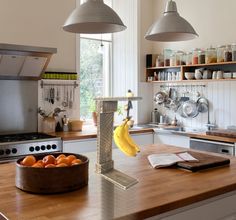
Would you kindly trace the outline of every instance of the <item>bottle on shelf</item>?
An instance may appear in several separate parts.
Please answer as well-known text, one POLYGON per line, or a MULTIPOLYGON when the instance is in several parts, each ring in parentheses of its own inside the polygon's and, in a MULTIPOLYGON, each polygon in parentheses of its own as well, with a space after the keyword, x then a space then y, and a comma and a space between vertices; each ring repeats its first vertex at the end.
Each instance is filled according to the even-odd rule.
POLYGON ((232 61, 232 52, 231 45, 227 45, 225 46, 224 57, 224 61, 226 62, 228 62, 232 61))
POLYGON ((184 52, 182 51, 177 51, 176 54, 176 66, 183 65, 185 64, 182 64, 182 61, 184 52))
POLYGON ((170 55, 170 66, 175 66, 176 64, 176 56, 175 52, 171 52, 173 53, 170 55))
POLYGON ((225 59, 224 55, 225 49, 225 45, 219 45, 217 48, 217 61, 218 63, 226 61, 225 60, 224 57, 225 59))
POLYGON ((201 64, 205 64, 205 51, 203 50, 199 50, 198 53, 198 63, 201 64))
POLYGON ((192 65, 192 52, 188 52, 187 54, 186 52, 186 65, 192 65))
POLYGON ((231 45, 232 51, 232 61, 236 61, 236 43, 234 43, 231 45))
POLYGON ((206 58, 205 62, 206 64, 215 63, 217 62, 217 53, 215 48, 211 47, 209 48, 207 48, 206 53, 206 58))
POLYGON ((200 50, 199 48, 195 48, 194 50, 193 48, 192 57, 192 63, 193 65, 198 64, 198 54, 200 50))
POLYGON ((170 57, 172 53, 172 50, 170 49, 164 49, 164 66, 170 66, 170 57))
POLYGON ((163 54, 159 54, 157 57, 156 62, 156 67, 163 67, 164 65, 164 58, 163 54))

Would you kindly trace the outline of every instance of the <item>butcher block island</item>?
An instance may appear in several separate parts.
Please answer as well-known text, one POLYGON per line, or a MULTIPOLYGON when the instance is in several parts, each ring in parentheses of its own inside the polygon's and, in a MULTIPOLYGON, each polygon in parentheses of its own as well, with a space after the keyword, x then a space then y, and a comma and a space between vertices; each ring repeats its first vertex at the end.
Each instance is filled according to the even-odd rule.
POLYGON ((141 153, 136 158, 129 158, 117 150, 114 150, 113 157, 115 162, 116 168, 129 175, 138 179, 139 183, 127 190, 123 190, 115 186, 94 172, 96 159, 96 152, 87 154, 90 161, 89 180, 88 186, 72 192, 66 193, 47 195, 30 194, 20 190, 15 187, 15 163, 10 163, 0 164, 0 212, 11 220, 26 220, 30 219, 49 220, 63 220, 92 219, 96 220, 115 219, 158 219, 164 217, 167 219, 178 219, 178 215, 181 219, 190 219, 186 216, 191 215, 191 220, 196 219, 218 219, 227 215, 231 215, 236 211, 234 207, 236 200, 235 192, 236 188, 236 158, 230 157, 230 166, 227 166, 195 172, 186 171, 182 169, 170 168, 153 169, 149 163, 147 156, 156 153, 172 153, 181 152, 187 149, 172 146, 162 145, 151 145, 143 148, 141 153))

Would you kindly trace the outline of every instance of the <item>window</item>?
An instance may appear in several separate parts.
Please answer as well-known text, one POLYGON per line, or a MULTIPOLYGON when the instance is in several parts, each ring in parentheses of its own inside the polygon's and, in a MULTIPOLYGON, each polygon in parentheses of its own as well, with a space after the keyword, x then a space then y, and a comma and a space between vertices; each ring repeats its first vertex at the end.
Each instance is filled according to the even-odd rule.
MULTIPOLYGON (((112 34, 81 34, 80 37, 80 117, 87 120, 92 118, 92 113, 95 109, 95 105, 94 98, 101 96, 109 96, 111 88, 110 89, 111 64, 112 60, 111 58, 112 38, 112 34)), ((110 6, 111 4, 111 0, 103 1, 110 6)), ((80 0, 82 4, 85 0, 80 0)))

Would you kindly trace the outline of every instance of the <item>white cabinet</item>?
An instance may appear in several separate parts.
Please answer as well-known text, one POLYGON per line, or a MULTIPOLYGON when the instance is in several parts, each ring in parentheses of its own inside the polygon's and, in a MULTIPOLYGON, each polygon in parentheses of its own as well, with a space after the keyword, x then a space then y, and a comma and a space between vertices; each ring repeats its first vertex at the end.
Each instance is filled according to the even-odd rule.
MULTIPOLYGON (((91 138, 87 139, 84 139, 67 141, 63 141, 63 152, 74 153, 82 153, 96 151, 97 147, 97 138, 91 138)), ((131 135, 133 139, 138 145, 142 147, 143 146, 153 144, 153 133, 142 133, 140 134, 133 134, 131 135)), ((116 146, 113 139, 112 145, 114 149, 116 146)))
POLYGON ((171 145, 182 147, 189 148, 190 146, 189 141, 190 143, 190 138, 187 136, 179 134, 174 134, 170 132, 163 132, 157 133, 158 132, 154 133, 154 144, 159 144, 157 143, 171 145))
POLYGON ((80 153, 96 151, 97 143, 97 139, 95 138, 91 138, 89 139, 85 139, 69 141, 63 141, 63 152, 74 153, 80 153))
POLYGON ((153 133, 144 133, 140 134, 132 134, 131 136, 136 143, 137 145, 141 146, 150 145, 154 143, 153 140, 153 133))

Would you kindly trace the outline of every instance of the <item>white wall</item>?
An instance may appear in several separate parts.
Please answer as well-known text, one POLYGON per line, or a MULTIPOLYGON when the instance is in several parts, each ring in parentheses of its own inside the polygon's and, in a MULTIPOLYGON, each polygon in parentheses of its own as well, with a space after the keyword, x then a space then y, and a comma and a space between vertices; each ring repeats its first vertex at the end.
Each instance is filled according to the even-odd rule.
MULTIPOLYGON (((75 6, 75 0, 42 0, 38 1, 34 0, 0 0, 0 24, 1 30, 0 39, 0 43, 7 43, 57 48, 58 52, 52 58, 47 70, 66 71, 76 71, 76 66, 75 49, 76 51, 75 34, 62 31, 62 25, 75 6)), ((15 81, 1 80, 0 83, 0 132, 25 131, 37 131, 37 117, 38 95, 38 86, 36 81, 15 81)))
POLYGON ((8 43, 28 45, 48 47, 54 47, 58 49, 58 53, 53 56, 49 65, 48 70, 67 71, 75 71, 76 64, 75 55, 75 35, 62 30, 62 26, 70 13, 75 7, 75 0, 39 0, 41 1, 33 0, 0 0, 0 25, 1 29, 0 40, 1 43, 8 43))
MULTIPOLYGON (((167 43, 157 42, 153 43, 155 52, 160 52, 164 48, 171 48, 176 49, 191 50, 196 47, 199 48, 206 48, 210 46, 214 46, 236 42, 236 30, 234 26, 236 18, 235 10, 236 6, 236 0, 229 0, 225 1, 219 0, 175 0, 178 10, 179 14, 187 20, 194 28, 199 35, 199 38, 192 40, 184 42, 167 43)), ((165 5, 167 1, 159 0, 154 0, 153 11, 154 9, 154 20, 161 16, 164 11, 165 5)))
MULTIPOLYGON (((200 0, 196 1, 192 0, 176 0, 178 11, 180 15, 190 22, 200 37, 191 41, 170 43, 156 42, 152 43, 154 48, 153 53, 158 53, 163 51, 163 48, 171 48, 177 50, 191 50, 194 48, 206 48, 212 45, 213 46, 228 44, 236 42, 236 30, 234 27, 233 29, 236 18, 235 10, 236 6, 236 1, 232 0, 223 1, 219 0, 200 0)), ((225 128, 229 125, 236 125, 235 111, 236 107, 236 103, 234 97, 236 96, 236 92, 235 88, 236 86, 235 82, 212 82, 207 84, 207 88, 203 90, 203 95, 209 99, 210 105, 210 120, 215 123, 220 127, 225 128)), ((178 118, 185 126, 199 127, 203 128, 207 120, 206 114, 200 115, 194 119, 185 119, 178 117, 178 118)), ((153 10, 155 19, 161 16, 165 7, 166 1, 160 0, 154 0, 154 5, 153 10)), ((153 91, 153 96, 160 89, 158 84, 154 84, 153 91)), ((168 111, 167 112, 172 119, 175 113, 168 111)), ((164 113, 164 108, 159 109, 164 113)))
POLYGON ((145 82, 145 78, 146 58, 146 54, 152 54, 153 52, 153 43, 144 39, 144 37, 147 30, 148 25, 153 21, 153 0, 149 0, 147 5, 147 1, 139 0, 138 17, 138 53, 139 59, 138 66, 139 70, 138 72, 139 76, 138 85, 138 95, 142 97, 142 101, 138 101, 138 123, 147 123, 151 121, 151 112, 153 108, 152 104, 153 102, 153 98, 152 90, 153 88, 151 84, 145 82))

